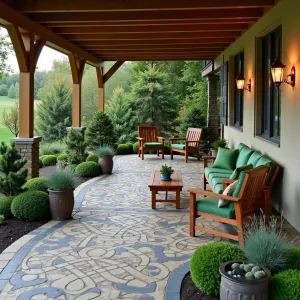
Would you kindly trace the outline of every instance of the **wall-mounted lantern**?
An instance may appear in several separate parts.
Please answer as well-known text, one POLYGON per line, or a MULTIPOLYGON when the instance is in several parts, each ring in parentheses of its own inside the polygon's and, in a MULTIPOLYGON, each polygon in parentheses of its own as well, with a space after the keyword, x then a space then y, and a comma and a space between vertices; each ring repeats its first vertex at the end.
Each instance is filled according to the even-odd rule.
POLYGON ((245 85, 245 79, 243 75, 241 74, 236 78, 236 82, 237 88, 239 91, 246 90, 250 92, 251 92, 251 81, 250 78, 248 84, 245 85))
POLYGON ((284 70, 286 66, 278 59, 276 59, 271 66, 271 72, 274 84, 279 88, 282 82, 286 83, 292 86, 293 88, 295 85, 295 67, 292 67, 290 73, 286 77, 290 79, 283 79, 284 70))

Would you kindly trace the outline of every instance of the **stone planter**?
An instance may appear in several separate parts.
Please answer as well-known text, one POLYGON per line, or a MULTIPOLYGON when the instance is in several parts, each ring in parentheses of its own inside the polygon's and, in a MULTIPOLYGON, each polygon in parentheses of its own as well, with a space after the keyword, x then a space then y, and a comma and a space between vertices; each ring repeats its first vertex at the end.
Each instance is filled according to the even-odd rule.
POLYGON ((71 218, 74 206, 74 195, 73 190, 69 191, 55 191, 48 189, 49 194, 50 210, 51 212, 52 220, 60 220, 58 221, 66 220, 71 218))
POLYGON ((211 156, 212 156, 216 157, 218 152, 218 150, 216 149, 212 149, 210 150, 211 156))
POLYGON ((103 174, 111 174, 113 169, 113 156, 108 156, 104 157, 100 157, 98 161, 100 167, 103 174))
POLYGON ((268 284, 271 277, 271 274, 269 270, 265 268, 262 268, 267 275, 263 278, 259 279, 254 279, 250 280, 242 278, 234 278, 227 274, 227 271, 231 270, 231 265, 236 262, 239 263, 243 263, 240 261, 231 261, 225 263, 221 266, 219 271, 221 275, 220 296, 220 300, 230 300, 234 299, 245 300, 268 300, 268 284))

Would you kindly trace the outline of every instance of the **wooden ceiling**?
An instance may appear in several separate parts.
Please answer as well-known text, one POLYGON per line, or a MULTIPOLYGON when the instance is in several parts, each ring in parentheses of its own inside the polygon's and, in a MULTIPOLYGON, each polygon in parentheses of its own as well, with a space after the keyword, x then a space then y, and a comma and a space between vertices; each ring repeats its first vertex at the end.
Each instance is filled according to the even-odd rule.
POLYGON ((41 0, 4 0, 0 6, 0 23, 5 24, 4 20, 13 23, 26 30, 26 19, 31 25, 31 31, 35 23, 39 29, 35 34, 43 38, 43 27, 47 35, 47 41, 54 47, 73 49, 80 49, 82 56, 88 55, 90 62, 125 60, 190 60, 213 59, 219 54, 263 15, 264 11, 274 5, 274 0, 150 0, 41 0), (61 38, 68 44, 60 45, 61 38), (6 6, 13 10, 2 11, 6 6), (22 23, 18 19, 18 15, 22 19, 22 23), (14 18, 10 16, 14 13, 14 18))

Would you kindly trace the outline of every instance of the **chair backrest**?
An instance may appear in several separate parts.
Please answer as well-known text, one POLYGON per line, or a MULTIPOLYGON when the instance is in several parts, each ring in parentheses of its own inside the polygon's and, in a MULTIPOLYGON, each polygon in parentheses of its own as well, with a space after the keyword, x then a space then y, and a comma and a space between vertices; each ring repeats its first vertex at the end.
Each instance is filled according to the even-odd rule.
POLYGON ((139 126, 138 129, 138 136, 145 139, 144 142, 156 142, 158 141, 157 136, 158 138, 158 130, 156 126, 139 126))
POLYGON ((191 146, 199 148, 200 146, 200 142, 202 134, 202 128, 188 128, 188 130, 186 136, 186 140, 189 141, 197 141, 188 145, 191 146))
POLYGON ((261 207, 258 201, 262 198, 263 188, 266 182, 269 173, 270 167, 266 166, 262 166, 254 169, 249 170, 245 172, 245 176, 243 184, 239 194, 239 198, 241 198, 240 205, 241 205, 242 215, 245 215, 254 211, 261 207))

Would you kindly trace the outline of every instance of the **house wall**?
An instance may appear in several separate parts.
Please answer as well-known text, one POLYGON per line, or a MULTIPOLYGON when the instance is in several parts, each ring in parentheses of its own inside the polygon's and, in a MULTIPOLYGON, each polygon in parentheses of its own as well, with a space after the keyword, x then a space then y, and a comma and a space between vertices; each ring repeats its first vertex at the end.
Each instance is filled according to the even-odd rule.
MULTIPOLYGON (((245 69, 244 75, 246 80, 251 79, 252 89, 251 93, 244 91, 244 124, 242 132, 230 126, 226 126, 224 130, 224 136, 228 141, 230 147, 236 147, 241 141, 249 146, 266 154, 275 161, 282 167, 281 173, 276 180, 272 198, 273 205, 277 210, 282 211, 285 218, 300 232, 300 13, 300 0, 283 0, 270 10, 255 24, 234 43, 221 54, 215 61, 216 68, 219 68, 223 61, 231 61, 230 56, 234 55, 243 50, 244 51, 245 69), (256 55, 257 38, 263 36, 280 25, 282 25, 282 62, 286 64, 285 75, 288 74, 293 65, 296 69, 296 84, 294 88, 289 85, 283 83, 281 86, 282 92, 281 97, 282 101, 281 108, 281 132, 280 145, 273 144, 255 135, 256 127, 255 115, 257 114, 257 103, 260 93, 259 88, 256 88, 256 84, 259 73, 259 68, 256 62, 259 58, 259 54, 256 55)), ((232 105, 229 103, 229 115, 232 115, 232 105)), ((232 84, 236 83, 231 79, 231 88, 229 88, 229 94, 232 89, 232 84)), ((229 79, 233 77, 229 75, 229 79)))

